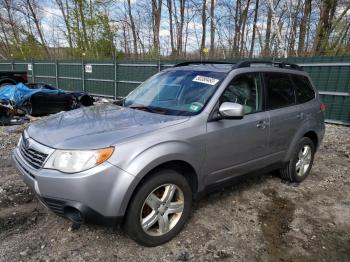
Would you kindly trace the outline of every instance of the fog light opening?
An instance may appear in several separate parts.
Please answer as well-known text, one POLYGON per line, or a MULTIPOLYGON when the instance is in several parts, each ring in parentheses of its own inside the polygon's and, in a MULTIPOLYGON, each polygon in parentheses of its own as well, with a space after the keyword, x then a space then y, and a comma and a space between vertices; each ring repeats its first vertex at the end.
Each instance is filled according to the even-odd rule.
POLYGON ((84 221, 83 217, 80 211, 78 209, 69 206, 64 208, 64 216, 70 220, 71 221, 72 221, 74 226, 80 226, 84 221))

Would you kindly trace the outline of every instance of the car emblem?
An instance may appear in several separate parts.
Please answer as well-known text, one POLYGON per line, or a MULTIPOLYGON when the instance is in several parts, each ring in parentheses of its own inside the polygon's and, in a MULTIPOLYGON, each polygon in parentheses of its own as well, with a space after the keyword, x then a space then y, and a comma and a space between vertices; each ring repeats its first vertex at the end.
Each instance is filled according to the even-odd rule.
POLYGON ((23 142, 24 148, 27 149, 29 148, 29 139, 24 139, 23 142))

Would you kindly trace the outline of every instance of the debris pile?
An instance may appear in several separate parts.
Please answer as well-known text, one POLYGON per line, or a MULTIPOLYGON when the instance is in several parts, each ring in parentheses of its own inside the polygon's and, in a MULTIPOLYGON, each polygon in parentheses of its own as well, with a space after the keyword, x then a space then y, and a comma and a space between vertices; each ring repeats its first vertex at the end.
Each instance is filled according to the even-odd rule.
POLYGON ((30 121, 27 115, 36 116, 42 116, 50 114, 54 114, 63 111, 69 111, 84 106, 89 106, 93 105, 95 101, 93 97, 84 92, 67 92, 44 83, 37 83, 25 85, 22 83, 18 83, 20 84, 3 86, 0 89, 0 125, 9 125, 22 124, 27 121, 30 121))

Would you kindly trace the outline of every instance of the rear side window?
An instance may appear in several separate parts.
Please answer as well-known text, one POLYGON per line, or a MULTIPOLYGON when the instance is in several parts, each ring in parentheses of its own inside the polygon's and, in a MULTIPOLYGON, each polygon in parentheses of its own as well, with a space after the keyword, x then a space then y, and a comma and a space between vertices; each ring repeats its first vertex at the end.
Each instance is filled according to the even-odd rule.
POLYGON ((297 102, 300 103, 304 103, 311 100, 315 97, 315 93, 309 80, 307 77, 299 75, 292 75, 292 79, 295 85, 296 94, 297 102))
POLYGON ((266 109, 268 110, 280 108, 289 106, 295 104, 295 93, 293 84, 288 74, 276 73, 264 73, 264 78, 266 89, 267 102, 266 109))

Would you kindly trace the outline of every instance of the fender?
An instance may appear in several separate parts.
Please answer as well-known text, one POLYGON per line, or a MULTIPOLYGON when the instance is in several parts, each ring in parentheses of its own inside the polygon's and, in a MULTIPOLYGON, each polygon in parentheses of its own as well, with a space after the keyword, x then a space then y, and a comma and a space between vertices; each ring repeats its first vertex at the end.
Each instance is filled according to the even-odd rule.
POLYGON ((124 215, 130 200, 135 190, 139 184, 142 179, 152 170, 157 167, 165 163, 178 160, 183 161, 191 165, 196 172, 198 184, 198 189, 203 185, 200 174, 202 165, 202 159, 203 157, 201 153, 197 152, 195 148, 188 143, 182 141, 178 141, 174 140, 174 141, 161 142, 150 147, 142 151, 137 155, 130 160, 130 163, 125 171, 135 176, 135 178, 129 187, 127 192, 124 196, 123 200, 121 201, 122 205, 118 213, 124 215))
POLYGON ((320 138, 316 129, 314 128, 318 126, 318 125, 315 119, 311 118, 307 118, 309 119, 304 120, 303 124, 298 130, 295 134, 288 148, 287 152, 283 161, 286 163, 290 160, 296 145, 298 142, 306 133, 311 131, 316 133, 319 142, 320 140, 320 138))

